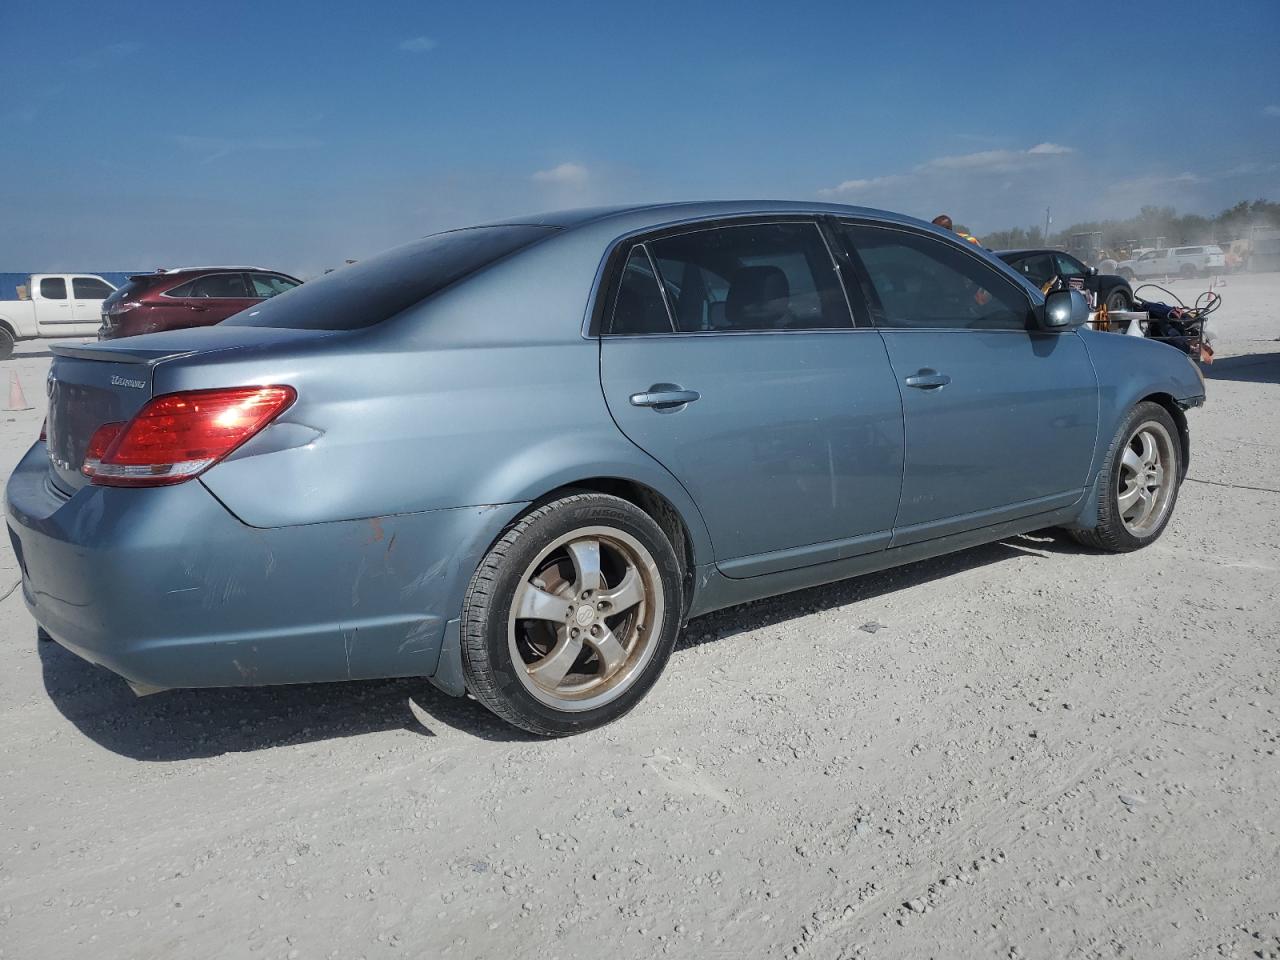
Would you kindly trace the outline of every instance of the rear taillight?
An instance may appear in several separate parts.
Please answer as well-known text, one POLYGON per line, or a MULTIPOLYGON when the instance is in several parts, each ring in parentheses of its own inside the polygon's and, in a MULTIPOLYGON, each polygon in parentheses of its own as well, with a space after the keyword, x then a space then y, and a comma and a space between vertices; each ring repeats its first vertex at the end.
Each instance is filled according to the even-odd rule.
POLYGON ((47 417, 45 417, 42 422, 38 439, 39 442, 47 442, 47 417))
POLYGON ((293 403, 297 393, 291 386, 262 386, 181 392, 154 397, 126 424, 104 424, 91 439, 82 470, 94 484, 112 486, 156 486, 180 483, 200 474, 250 439, 293 403))

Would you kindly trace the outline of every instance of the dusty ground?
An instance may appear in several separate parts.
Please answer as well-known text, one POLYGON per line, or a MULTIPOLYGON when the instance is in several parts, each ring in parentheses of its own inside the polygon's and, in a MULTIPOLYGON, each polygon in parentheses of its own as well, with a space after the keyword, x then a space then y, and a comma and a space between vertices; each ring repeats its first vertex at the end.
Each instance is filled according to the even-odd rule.
MULTIPOLYGON (((1280 957, 1280 275, 1231 278, 1216 322, 1221 352, 1205 409, 1193 414, 1194 457, 1173 524, 1159 544, 1140 554, 1101 557, 1048 537, 1020 538, 882 575, 762 602, 694 621, 660 686, 624 723, 571 740, 543 743, 517 735, 470 702, 446 699, 419 682, 380 682, 263 690, 175 692, 136 701, 122 682, 37 637, 18 592, 0 602, 0 950, 2 958, 235 957, 866 957, 1280 957), (410 695, 428 711, 428 730, 410 718, 410 695)), ((41 409, 0 416, 0 469, 6 475, 40 424, 41 409)), ((48 354, 29 343, 9 362, 38 408, 48 354)), ((5 538, 0 592, 18 579, 5 538)))

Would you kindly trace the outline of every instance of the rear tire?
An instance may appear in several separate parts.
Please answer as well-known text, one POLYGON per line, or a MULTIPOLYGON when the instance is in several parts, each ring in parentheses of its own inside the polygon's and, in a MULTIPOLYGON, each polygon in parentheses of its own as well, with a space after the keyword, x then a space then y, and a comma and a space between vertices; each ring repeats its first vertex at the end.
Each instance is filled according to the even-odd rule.
POLYGON ((548 502, 525 515, 492 546, 474 574, 464 602, 461 628, 463 667, 468 689, 481 703, 510 724, 537 735, 553 737, 579 733, 615 720, 633 708, 657 681, 675 645, 682 617, 682 571, 676 550, 656 522, 628 500, 596 493, 579 493, 548 502))
POLYGON ((13 354, 15 346, 15 339, 12 333, 7 329, 0 327, 0 360, 6 360, 11 358, 13 354))
POLYGON ((1199 272, 1195 266, 1190 264, 1185 264, 1181 267, 1180 274, 1185 279, 1193 279, 1198 276, 1199 272))
POLYGON ((1111 552, 1128 552, 1146 546, 1160 537, 1172 515, 1182 477, 1183 454, 1178 430, 1167 410, 1153 402, 1145 401, 1136 405, 1119 427, 1105 457, 1097 485, 1096 526, 1091 529, 1070 531, 1073 537, 1084 545, 1111 552))

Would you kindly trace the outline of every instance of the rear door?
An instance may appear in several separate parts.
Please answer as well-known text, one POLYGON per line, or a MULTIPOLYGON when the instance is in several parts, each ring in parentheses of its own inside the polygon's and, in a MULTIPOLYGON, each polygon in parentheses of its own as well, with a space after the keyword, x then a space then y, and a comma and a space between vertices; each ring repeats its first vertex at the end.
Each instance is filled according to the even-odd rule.
POLYGON ((845 222, 838 227, 853 256, 876 325, 880 328, 903 400, 906 450, 902 494, 892 544, 898 546, 1051 510, 1079 501, 1088 476, 1097 428, 1098 394, 1096 378, 1083 341, 1076 333, 1041 333, 1031 328, 1032 302, 1026 290, 966 247, 909 228, 864 222, 845 222))
POLYGON ((103 302, 115 289, 99 277, 89 276, 75 276, 71 278, 72 296, 72 309, 75 322, 74 334, 79 335, 94 334, 101 323, 102 307, 103 302))
POLYGON ((875 330, 854 324, 827 244, 815 221, 794 220, 725 224, 648 237, 619 249, 623 264, 607 296, 601 343, 601 381, 609 409, 623 433, 675 475, 695 501, 708 525, 720 569, 728 576, 749 577, 883 549, 889 540, 900 487, 903 451, 901 404, 883 343, 875 330))
POLYGON ((163 294, 161 299, 166 302, 173 301, 166 320, 158 329, 171 329, 215 324, 259 302, 259 298, 252 297, 246 275, 240 272, 222 272, 203 275, 163 294))

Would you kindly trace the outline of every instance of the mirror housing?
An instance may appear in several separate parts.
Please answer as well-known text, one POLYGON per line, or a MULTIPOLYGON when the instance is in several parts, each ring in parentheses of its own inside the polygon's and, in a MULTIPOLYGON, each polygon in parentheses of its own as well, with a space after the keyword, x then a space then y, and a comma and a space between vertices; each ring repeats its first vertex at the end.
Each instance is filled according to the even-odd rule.
POLYGON ((1090 313, 1088 302, 1082 292, 1072 289, 1053 291, 1047 295, 1043 307, 1037 312, 1038 328, 1043 331, 1069 331, 1080 327, 1087 321, 1090 313))
POLYGON ((1096 277, 1098 274, 1098 268, 1095 266, 1089 266, 1087 269, 1087 275, 1091 277, 1096 277))

